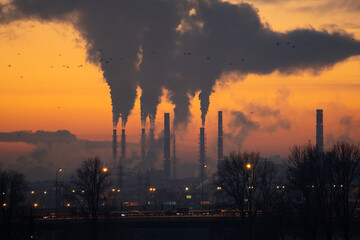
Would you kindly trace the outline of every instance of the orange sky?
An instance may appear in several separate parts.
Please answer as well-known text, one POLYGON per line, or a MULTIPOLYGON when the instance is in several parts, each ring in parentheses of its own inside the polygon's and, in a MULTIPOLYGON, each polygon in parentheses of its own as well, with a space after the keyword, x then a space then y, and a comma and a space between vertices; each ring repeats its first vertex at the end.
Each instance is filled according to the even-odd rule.
MULTIPOLYGON (((98 66, 87 63, 85 48, 86 44, 79 34, 72 26, 59 23, 14 22, 9 25, 0 26, 0 132, 23 130, 41 130, 54 131, 65 128, 80 138, 95 140, 110 140, 112 132, 112 116, 109 89, 98 66)), ((334 66, 319 73, 303 72, 290 75, 272 74, 263 76, 251 75, 242 80, 235 74, 225 75, 214 89, 215 93, 211 95, 209 112, 207 116, 206 128, 209 157, 216 159, 217 111, 224 110, 224 131, 229 132, 230 112, 236 110, 249 114, 254 105, 265 106, 280 110, 280 115, 291 122, 291 129, 279 129, 273 132, 263 131, 274 119, 261 117, 255 112, 249 116, 261 126, 259 130, 251 132, 243 144, 243 149, 260 151, 264 156, 279 154, 285 157, 289 148, 295 144, 304 144, 310 140, 315 143, 315 109, 324 108, 324 135, 332 134, 335 139, 346 131, 339 124, 340 118, 349 115, 356 121, 360 121, 360 57, 355 57, 334 66)), ((354 34, 356 39, 360 39, 360 27, 355 24, 360 22, 360 14, 344 9, 323 11, 315 7, 330 1, 302 1, 301 7, 298 1, 263 1, 252 1, 258 9, 261 17, 276 31, 285 31, 300 27, 308 27, 334 29, 333 23, 343 29, 354 34)), ((196 95, 191 104, 192 115, 187 131, 178 132, 178 154, 182 161, 197 161, 198 134, 200 125, 200 104, 196 95)), ((139 94, 142 90, 138 88, 138 97, 128 121, 127 130, 128 141, 138 142, 140 134, 140 109, 139 94)), ((163 126, 163 112, 172 112, 173 106, 164 96, 158 109, 157 122, 157 134, 163 126)), ((351 138, 360 141, 360 127, 355 126, 349 133, 351 138)), ((240 148, 235 142, 225 146, 225 153, 240 148)))

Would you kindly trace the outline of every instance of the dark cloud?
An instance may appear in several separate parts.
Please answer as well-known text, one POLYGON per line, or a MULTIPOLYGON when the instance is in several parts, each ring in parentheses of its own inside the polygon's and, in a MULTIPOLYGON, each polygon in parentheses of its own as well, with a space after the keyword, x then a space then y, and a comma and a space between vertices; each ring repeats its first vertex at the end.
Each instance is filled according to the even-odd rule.
POLYGON ((34 132, 28 131, 19 131, 7 133, 0 133, 0 141, 7 142, 14 142, 35 143, 33 144, 40 143, 46 143, 51 145, 51 144, 59 142, 68 143, 72 142, 77 140, 76 136, 70 133, 69 131, 65 130, 58 130, 57 132, 37 131, 33 133, 34 132))
MULTIPOLYGON (((300 10, 302 11, 307 10, 318 11, 322 11, 337 10, 335 11, 344 10, 353 12, 360 11, 360 2, 357 0, 345 0, 341 1, 333 0, 318 0, 315 5, 314 2, 309 1, 309 6, 304 7, 300 7, 295 10, 300 10)), ((291 5, 292 2, 294 6, 295 5, 299 2, 296 0, 247 0, 246 2, 255 4, 259 3, 272 4, 283 4, 285 3, 291 5)))
POLYGON ((284 33, 272 31, 266 23, 262 23, 256 9, 251 5, 244 3, 236 5, 216 0, 199 0, 195 1, 175 0, 170 1, 160 0, 110 0, 105 2, 97 0, 66 0, 62 1, 52 0, 12 0, 11 11, 1 10, 0 21, 6 23, 18 19, 34 19, 42 21, 64 21, 72 23, 87 42, 87 53, 89 61, 100 65, 111 92, 114 126, 116 126, 120 116, 124 127, 136 97, 136 89, 138 85, 142 88, 141 111, 143 125, 148 116, 154 121, 163 86, 171 91, 170 99, 175 105, 175 123, 186 122, 189 116, 189 99, 200 90, 201 116, 203 124, 209 107, 209 98, 216 80, 225 72, 238 72, 245 77, 248 73, 267 74, 276 70, 288 74, 306 69, 320 71, 359 53, 360 45, 358 41, 352 40, 352 35, 342 32, 317 31, 313 29, 297 29, 284 33))

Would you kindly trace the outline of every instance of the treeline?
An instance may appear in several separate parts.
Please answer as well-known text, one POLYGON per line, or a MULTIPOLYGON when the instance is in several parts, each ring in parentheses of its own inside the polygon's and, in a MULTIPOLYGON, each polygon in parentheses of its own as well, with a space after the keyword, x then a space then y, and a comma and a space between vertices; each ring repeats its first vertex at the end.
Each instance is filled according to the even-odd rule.
POLYGON ((359 209, 360 187, 360 149, 359 145, 342 142, 336 144, 324 152, 320 152, 314 145, 296 146, 292 148, 285 164, 285 177, 279 177, 279 172, 273 163, 266 160, 261 160, 259 153, 249 153, 245 152, 233 153, 219 164, 214 184, 222 191, 217 191, 217 199, 228 203, 236 209, 249 225, 248 239, 304 239, 309 240, 324 239, 328 240, 337 239, 360 239, 359 209))
MULTIPOLYGON (((64 186, 65 190, 64 199, 74 208, 79 210, 75 213, 88 220, 90 231, 81 235, 78 239, 99 239, 98 228, 98 218, 100 214, 110 213, 113 203, 108 201, 114 200, 114 195, 112 191, 108 192, 110 171, 103 167, 103 162, 97 158, 91 158, 83 161, 81 165, 75 172, 69 185, 64 186)), ((0 217, 0 240, 45 239, 41 236, 44 229, 38 229, 35 223, 35 210, 37 207, 37 203, 30 203, 27 198, 35 191, 29 192, 29 183, 25 180, 25 176, 21 173, 11 170, 0 170, 0 202, 1 206, 0 217)), ((57 215, 58 202, 56 200, 55 213, 57 215)), ((55 214, 50 217, 57 217, 55 214)), ((54 187, 57 188, 57 182, 54 187)))

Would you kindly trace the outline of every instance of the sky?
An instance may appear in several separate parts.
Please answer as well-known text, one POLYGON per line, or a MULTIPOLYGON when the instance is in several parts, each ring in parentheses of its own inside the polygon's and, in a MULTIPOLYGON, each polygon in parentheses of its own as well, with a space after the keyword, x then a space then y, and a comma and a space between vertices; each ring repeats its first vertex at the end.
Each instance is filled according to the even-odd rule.
MULTIPOLYGON (((143 27, 142 19, 124 18, 125 24, 111 28, 112 24, 106 22, 98 26, 107 34, 113 32, 117 45, 113 50, 108 36, 101 38, 95 24, 86 15, 92 16, 93 9, 64 4, 64 9, 44 14, 39 0, 39 6, 32 6, 30 1, 17 1, 1 0, 0 17, 0 133, 26 130, 34 133, 39 130, 50 132, 65 130, 76 136, 76 140, 45 144, 40 141, 14 141, 3 136, 0 143, 0 167, 18 169, 27 172, 32 180, 50 177, 50 173, 40 174, 48 169, 53 170, 65 164, 69 171, 79 165, 83 158, 99 155, 108 163, 111 158, 111 145, 103 141, 110 141, 115 118, 126 116, 127 141, 132 143, 129 154, 135 165, 139 160, 140 149, 137 144, 140 140, 142 122, 148 116, 146 123, 147 133, 150 126, 149 120, 156 111, 155 135, 161 138, 164 112, 169 112, 176 124, 177 154, 181 162, 198 163, 199 129, 205 119, 207 143, 207 155, 211 163, 216 163, 217 129, 217 111, 223 111, 224 129, 224 154, 234 151, 259 151, 264 158, 279 155, 285 158, 292 146, 315 141, 315 119, 316 109, 324 109, 324 129, 325 147, 343 139, 360 143, 360 51, 359 44, 353 49, 346 49, 346 40, 358 42, 360 38, 360 3, 355 0, 338 1, 328 0, 317 1, 313 0, 268 0, 228 1, 232 4, 249 3, 250 11, 243 4, 238 13, 233 8, 215 1, 214 8, 196 5, 196 1, 189 1, 196 7, 184 19, 176 31, 163 31, 174 28, 180 19, 171 18, 175 6, 160 5, 157 15, 170 20, 168 25, 155 21, 146 26, 155 33, 161 32, 165 34, 144 34, 142 48, 126 38, 124 32, 114 33, 116 27, 136 36, 137 30, 143 27), (250 19, 241 18, 233 24, 242 29, 256 27, 257 21, 249 18, 258 15, 262 25, 258 31, 264 31, 264 37, 253 39, 259 45, 259 49, 247 43, 250 50, 245 52, 244 62, 249 67, 238 66, 231 54, 243 48, 233 47, 228 35, 239 37, 227 32, 226 11, 233 17, 242 14, 250 19), (205 69, 199 60, 174 60, 179 69, 172 70, 171 60, 167 66, 167 50, 174 48, 169 42, 175 43, 173 34, 177 32, 185 31, 178 40, 185 51, 195 50, 190 57, 195 58, 205 40, 209 38, 207 50, 219 45, 219 51, 208 57, 210 61, 227 57, 226 64, 205 69), (114 53, 130 51, 132 47, 136 50, 130 56, 143 56, 138 66, 140 74, 130 71, 128 64, 121 68, 110 69, 104 62, 113 60, 108 56, 104 57, 106 51, 114 53), (272 52, 263 52, 261 39, 268 37, 271 48, 287 47, 286 39, 295 39, 294 51, 300 51, 297 56, 270 64, 272 52), (332 42, 302 56, 301 41, 309 34, 305 29, 312 33, 325 33, 323 39, 341 37, 339 45, 332 42), (201 35, 186 28, 203 28, 201 20, 216 34, 201 35), (174 72, 179 75, 179 85, 160 82, 174 72), (79 15, 67 12, 66 7, 77 9, 79 15), (117 83, 118 76, 131 80, 117 83), (161 60, 148 60, 150 56, 160 56, 161 60), (345 51, 334 48, 343 43, 345 51), (90 147, 85 142, 96 142, 90 147), (130 83, 129 89, 121 87, 130 83), (138 84, 131 82, 134 76, 138 84), (119 90, 120 94, 116 95, 114 90, 119 90), (104 51, 97 46, 101 43, 104 51), (144 102, 139 101, 143 94, 144 102)), ((102 20, 111 10, 105 7, 99 10, 102 20)), ((119 14, 125 14, 134 8, 125 4, 119 14)), ((161 161, 157 161, 154 167, 161 168, 161 161)), ((124 60, 117 55, 113 61, 124 60)), ((147 6, 137 11, 147 11, 147 6)))

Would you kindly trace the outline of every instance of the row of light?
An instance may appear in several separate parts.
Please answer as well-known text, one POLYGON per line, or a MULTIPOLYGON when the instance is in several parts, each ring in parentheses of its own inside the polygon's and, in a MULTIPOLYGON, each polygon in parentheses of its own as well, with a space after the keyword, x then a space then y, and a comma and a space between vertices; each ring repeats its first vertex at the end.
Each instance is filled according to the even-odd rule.
MULTIPOLYGON (((34 203, 33 206, 34 207, 38 207, 39 206, 38 203, 34 203)), ((3 203, 2 206, 5 207, 8 205, 5 203, 3 203)), ((66 206, 69 207, 70 207, 70 203, 67 203, 66 206)))

